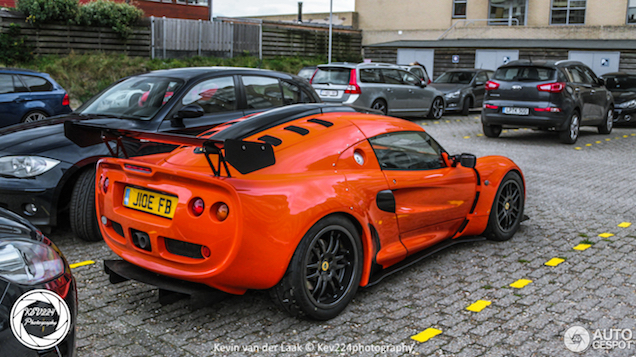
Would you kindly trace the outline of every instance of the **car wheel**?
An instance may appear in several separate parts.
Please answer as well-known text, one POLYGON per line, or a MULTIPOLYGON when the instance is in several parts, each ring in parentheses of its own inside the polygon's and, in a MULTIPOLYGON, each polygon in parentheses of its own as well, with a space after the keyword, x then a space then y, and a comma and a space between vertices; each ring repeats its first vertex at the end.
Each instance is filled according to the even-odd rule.
POLYGON ((469 97, 467 97, 463 102, 461 114, 465 116, 469 115, 470 109, 472 106, 472 99, 469 97))
POLYGON ((87 241, 98 241, 102 240, 102 236, 100 232, 96 215, 95 200, 95 177, 96 173, 94 168, 89 168, 81 173, 76 182, 71 195, 70 208, 70 222, 72 230, 78 238, 87 241))
POLYGON ((502 131, 502 126, 498 125, 490 125, 482 124, 483 132, 486 137, 495 138, 499 137, 502 131))
POLYGON ((613 116, 613 109, 614 108, 610 107, 607 112, 606 117, 604 123, 598 126, 598 130, 600 134, 610 134, 613 128, 613 121, 614 123, 613 116))
POLYGON ((439 97, 438 97, 433 100, 427 116, 430 119, 439 119, 443 116, 444 110, 444 105, 443 100, 439 97))
POLYGON ((270 289, 270 294, 276 304, 293 316, 303 317, 318 320, 327 320, 333 318, 343 311, 356 293, 361 277, 363 259, 360 238, 358 232, 349 220, 340 216, 329 216, 316 223, 305 235, 300 242, 289 264, 286 274, 277 285, 270 289))
POLYGON ((525 195, 523 183, 519 174, 512 171, 505 175, 498 189, 492 205, 487 227, 483 235, 491 240, 498 241, 505 241, 510 239, 518 230, 523 216, 525 195))
POLYGON ((21 121, 25 123, 32 122, 45 119, 47 116, 46 114, 40 111, 31 111, 24 116, 21 121))
POLYGON ((371 108, 382 112, 385 115, 387 115, 388 111, 387 103, 384 100, 380 99, 376 99, 372 104, 371 108))
POLYGON ((580 124, 580 117, 578 112, 574 111, 571 116, 568 125, 568 129, 559 132, 560 142, 567 144, 574 144, 577 140, 579 136, 580 124))

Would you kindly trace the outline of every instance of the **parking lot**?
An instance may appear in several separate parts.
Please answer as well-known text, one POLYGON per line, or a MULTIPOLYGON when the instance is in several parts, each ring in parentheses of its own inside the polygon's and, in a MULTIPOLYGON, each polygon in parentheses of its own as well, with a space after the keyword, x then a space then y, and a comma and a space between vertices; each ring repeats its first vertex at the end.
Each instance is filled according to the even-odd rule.
POLYGON ((583 326, 592 334, 597 330, 630 329, 630 338, 626 340, 624 330, 606 341, 636 341, 636 154, 636 127, 617 127, 610 135, 600 135, 595 128, 581 127, 581 135, 576 145, 561 145, 555 133, 527 130, 505 130, 497 140, 483 137, 478 111, 468 116, 444 116, 440 121, 418 120, 451 154, 504 155, 514 160, 524 172, 527 186, 526 214, 530 217, 510 241, 500 243, 485 241, 454 246, 370 288, 359 290, 354 300, 341 315, 327 322, 304 321, 287 316, 272 303, 267 292, 257 291, 215 302, 200 296, 163 306, 158 301, 157 290, 150 286, 130 281, 112 286, 103 271, 102 260, 117 258, 103 242, 89 243, 73 237, 68 228, 55 229, 49 236, 62 249, 70 263, 96 262, 73 268, 79 289, 78 356, 227 356, 270 355, 403 355, 412 354, 442 356, 636 356, 636 343, 598 343, 581 354, 570 352, 564 344, 564 334, 571 326, 583 326), (465 310, 480 299, 491 304, 478 312, 465 310), (425 331, 428 337, 442 331, 423 343, 411 338, 425 331), (521 279, 532 281, 523 288, 509 286, 521 279), (564 259, 557 267, 544 265, 553 258, 564 259))

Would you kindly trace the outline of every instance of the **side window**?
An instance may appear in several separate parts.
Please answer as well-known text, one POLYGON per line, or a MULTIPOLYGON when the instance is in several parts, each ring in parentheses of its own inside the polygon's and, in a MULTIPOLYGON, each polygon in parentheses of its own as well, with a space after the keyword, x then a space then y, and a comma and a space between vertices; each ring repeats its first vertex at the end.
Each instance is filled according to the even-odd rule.
POLYGON ((369 68, 365 69, 360 69, 360 81, 366 83, 383 83, 383 82, 379 69, 372 68, 369 68))
POLYGON ((402 80, 404 84, 408 84, 412 85, 417 86, 421 83, 421 80, 411 73, 404 71, 399 71, 402 75, 402 80))
POLYGON ((424 74, 422 69, 417 67, 414 67, 409 70, 409 71, 418 77, 423 79, 424 78, 424 74))
POLYGON ((14 92, 14 88, 12 75, 4 74, 0 74, 0 94, 12 93, 14 92))
POLYGON ((280 88, 278 79, 269 77, 253 76, 243 76, 242 80, 246 93, 247 107, 250 109, 262 109, 280 106, 283 106, 283 95, 280 88))
POLYGON ((557 73, 557 81, 560 82, 568 82, 568 80, 566 76, 563 72, 564 71, 558 70, 557 73))
POLYGON ((488 77, 486 72, 481 72, 477 75, 476 82, 479 83, 483 83, 487 82, 489 78, 488 77))
POLYGON ((294 84, 283 80, 281 80, 280 83, 283 90, 283 99, 284 105, 287 105, 301 103, 313 103, 314 101, 311 95, 310 95, 294 84))
POLYGON ((595 73, 588 67, 581 67, 582 70, 584 74, 589 81, 588 83, 590 83, 594 85, 597 85, 598 81, 598 79, 595 73))
POLYGON ((387 84, 403 84, 402 79, 400 73, 397 69, 382 69, 381 71, 384 78, 384 82, 387 84))
POLYGON ((567 70, 570 75, 571 78, 574 83, 586 83, 586 80, 584 74, 576 67, 571 67, 567 69, 567 70))
POLYGON ((51 83, 45 79, 40 77, 21 75, 22 82, 23 81, 31 92, 52 91, 53 87, 51 83))
POLYGON ((13 80, 14 92, 29 92, 29 90, 23 83, 17 75, 13 75, 13 80))
POLYGON ((200 105, 206 113, 213 113, 236 110, 237 104, 234 82, 232 77, 228 76, 203 81, 197 84, 182 98, 182 105, 196 104, 200 105))
POLYGON ((445 167, 445 163, 441 155, 443 151, 437 142, 435 142, 426 132, 400 132, 380 135, 370 139, 373 148, 380 165, 383 170, 421 170, 436 169, 445 167))

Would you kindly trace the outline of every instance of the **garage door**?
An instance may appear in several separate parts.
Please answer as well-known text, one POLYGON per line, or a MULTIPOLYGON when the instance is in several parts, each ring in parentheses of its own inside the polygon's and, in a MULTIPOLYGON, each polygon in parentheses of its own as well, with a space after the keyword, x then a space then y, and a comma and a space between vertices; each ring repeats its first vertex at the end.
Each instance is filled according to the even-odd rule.
POLYGON ((477 50, 475 60, 475 68, 495 70, 500 66, 507 63, 511 61, 518 60, 519 56, 519 50, 477 50))
POLYGON ((430 78, 433 79, 434 61, 434 50, 430 49, 398 49, 397 58, 397 64, 409 64, 415 62, 417 62, 425 66, 425 67, 430 78))
POLYGON ((569 59, 582 62, 587 65, 599 76, 611 72, 619 72, 620 52, 585 51, 569 51, 569 59))

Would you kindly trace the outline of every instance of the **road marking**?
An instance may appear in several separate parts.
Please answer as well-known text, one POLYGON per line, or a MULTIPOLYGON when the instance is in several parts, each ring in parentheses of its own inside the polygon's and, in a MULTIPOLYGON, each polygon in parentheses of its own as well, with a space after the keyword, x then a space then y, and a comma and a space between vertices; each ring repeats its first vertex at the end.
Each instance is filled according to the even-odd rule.
POLYGON ((591 147, 592 145, 593 144, 589 143, 585 145, 588 147, 591 147))
POLYGON ((605 141, 609 141, 608 142, 612 140, 610 138, 606 138, 605 141))
POLYGON ((508 133, 508 130, 503 130, 502 133, 508 133))
POLYGON ((623 138, 627 138, 630 136, 627 135, 623 135, 623 138))
POLYGON ((550 260, 543 264, 547 266, 551 266, 553 267, 557 266, 563 262, 565 261, 565 259, 559 258, 553 258, 550 260))
POLYGON ((491 305, 491 301, 479 300, 467 307, 466 306, 466 310, 472 311, 475 312, 479 312, 486 308, 487 306, 491 305))
POLYGON ((511 287, 520 289, 526 286, 531 283, 532 283, 532 281, 527 279, 520 279, 510 285, 511 287))
POLYGON ((432 328, 427 328, 427 329, 414 336, 411 336, 411 340, 412 339, 421 343, 428 341, 429 339, 442 333, 442 331, 438 329, 432 328))
POLYGON ((470 136, 465 136, 462 138, 466 139, 470 139, 470 136))
POLYGON ((576 147, 573 149, 577 150, 581 150, 583 148, 579 147, 576 147))
POLYGON ((582 251, 583 251, 591 247, 591 244, 580 244, 572 248, 575 250, 582 251))
POLYGON ((476 135, 479 137, 485 136, 483 135, 485 134, 480 134, 482 133, 476 135))
POLYGON ((85 261, 72 264, 69 265, 71 269, 72 269, 83 266, 95 264, 95 261, 89 260, 85 261))
POLYGON ((629 134, 632 136, 636 136, 636 133, 631 133, 633 134, 629 134))
POLYGON ((627 228, 631 226, 632 224, 629 222, 623 222, 619 224, 618 227, 623 228, 627 228))
POLYGON ((594 142, 597 144, 601 144, 603 142, 599 141, 594 142))
POLYGON ((608 238, 614 236, 614 234, 610 233, 604 233, 597 235, 602 238, 608 238))

